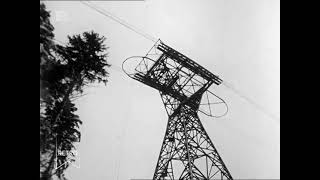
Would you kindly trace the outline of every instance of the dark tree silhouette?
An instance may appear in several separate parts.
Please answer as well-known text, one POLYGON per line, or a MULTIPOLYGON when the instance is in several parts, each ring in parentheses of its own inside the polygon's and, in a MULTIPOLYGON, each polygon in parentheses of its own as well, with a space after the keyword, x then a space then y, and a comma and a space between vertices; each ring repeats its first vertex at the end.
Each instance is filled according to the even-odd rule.
POLYGON ((40 3, 40 176, 49 163, 49 158, 52 153, 52 149, 54 149, 54 144, 49 144, 52 140, 51 133, 52 135, 51 125, 46 119, 45 111, 46 107, 51 106, 54 99, 49 92, 51 88, 50 87, 50 75, 52 71, 57 64, 52 56, 52 52, 55 48, 53 41, 54 36, 53 31, 54 29, 49 20, 50 16, 49 12, 46 9, 44 4, 40 3))
POLYGON ((45 10, 45 6, 40 4, 40 106, 40 177, 44 180, 50 179, 54 175, 61 179, 64 179, 63 174, 64 170, 68 167, 68 160, 73 158, 72 152, 75 148, 74 143, 80 141, 80 133, 78 128, 82 122, 75 113, 77 109, 72 101, 74 97, 78 97, 82 95, 85 87, 94 82, 100 82, 107 83, 108 73, 105 68, 111 66, 107 62, 107 48, 104 44, 105 38, 94 32, 85 32, 81 35, 68 36, 68 42, 66 46, 56 45, 52 42, 54 35, 52 32, 53 28, 49 21, 50 14, 45 10), (64 152, 69 156, 57 156, 57 151, 64 152), (57 162, 58 169, 54 168, 54 162, 57 162))

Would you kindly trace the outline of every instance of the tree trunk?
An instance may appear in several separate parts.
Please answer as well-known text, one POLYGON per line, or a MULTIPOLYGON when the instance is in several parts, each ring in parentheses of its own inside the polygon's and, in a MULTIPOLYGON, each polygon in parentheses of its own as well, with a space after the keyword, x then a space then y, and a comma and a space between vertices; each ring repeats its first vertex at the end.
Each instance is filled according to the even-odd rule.
POLYGON ((46 169, 42 174, 41 180, 50 180, 53 174, 52 173, 53 165, 55 156, 57 152, 56 153, 56 148, 55 148, 50 159, 48 163, 48 165, 46 169))
MULTIPOLYGON (((62 105, 58 113, 54 119, 53 123, 55 124, 58 120, 63 111, 67 101, 69 98, 70 94, 71 94, 74 87, 77 81, 75 80, 74 80, 65 95, 62 102, 62 105)), ((55 155, 57 152, 56 153, 57 148, 54 148, 53 154, 50 159, 49 164, 45 171, 44 172, 42 177, 41 180, 50 180, 53 174, 50 173, 52 173, 51 171, 53 167, 52 168, 54 161, 55 155)), ((57 138, 57 133, 56 136, 55 138, 57 138)), ((57 147, 57 144, 56 145, 57 147)))
POLYGON ((68 100, 74 86, 76 82, 77 81, 74 81, 71 86, 68 90, 63 99, 61 109, 60 108, 59 112, 55 118, 53 122, 56 123, 63 111, 65 105, 67 101, 68 100))

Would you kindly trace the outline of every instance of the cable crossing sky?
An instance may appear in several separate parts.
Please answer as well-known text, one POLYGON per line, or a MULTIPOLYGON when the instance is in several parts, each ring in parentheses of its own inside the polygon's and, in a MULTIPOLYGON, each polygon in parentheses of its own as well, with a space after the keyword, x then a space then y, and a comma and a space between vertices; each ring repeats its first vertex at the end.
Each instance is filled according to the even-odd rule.
MULTIPOLYGON (((81 3, 95 11, 115 21, 134 32, 149 40, 153 42, 157 42, 158 39, 154 37, 140 29, 128 23, 124 20, 109 12, 102 8, 97 5, 95 5, 91 2, 85 1, 80 1, 81 3)), ((253 107, 257 109, 269 117, 277 121, 278 123, 280 120, 280 118, 268 111, 263 107, 245 95, 234 87, 231 83, 224 80, 223 85, 245 100, 253 107)))

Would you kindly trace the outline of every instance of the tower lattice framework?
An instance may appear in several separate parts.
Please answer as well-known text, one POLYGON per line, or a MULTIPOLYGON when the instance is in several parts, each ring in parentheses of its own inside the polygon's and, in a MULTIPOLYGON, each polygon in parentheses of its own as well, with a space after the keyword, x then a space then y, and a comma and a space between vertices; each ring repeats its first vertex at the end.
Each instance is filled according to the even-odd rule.
POLYGON ((214 116, 210 104, 217 104, 225 102, 217 96, 217 102, 210 102, 208 97, 214 95, 207 89, 213 84, 218 85, 222 83, 221 79, 204 68, 192 60, 168 46, 159 40, 144 57, 140 57, 139 63, 135 68, 133 73, 127 73, 130 77, 156 89, 159 91, 167 113, 169 117, 165 134, 155 170, 153 180, 168 179, 172 180, 177 179, 189 180, 198 179, 212 179, 231 180, 233 179, 231 175, 205 130, 198 116, 198 111, 210 116, 214 116), (203 104, 202 97, 207 98, 208 103, 203 104))

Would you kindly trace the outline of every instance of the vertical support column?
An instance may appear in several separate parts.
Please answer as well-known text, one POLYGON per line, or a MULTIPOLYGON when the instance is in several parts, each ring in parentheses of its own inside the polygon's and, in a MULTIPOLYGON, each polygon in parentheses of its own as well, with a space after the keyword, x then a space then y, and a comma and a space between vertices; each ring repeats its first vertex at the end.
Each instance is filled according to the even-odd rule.
POLYGON ((176 177, 186 180, 201 179, 211 179, 234 180, 225 165, 201 123, 196 111, 186 105, 185 105, 175 111, 175 115, 169 118, 166 131, 159 156, 153 179, 156 180, 165 179, 172 180, 176 177), (180 167, 176 165, 180 163, 180 167))

